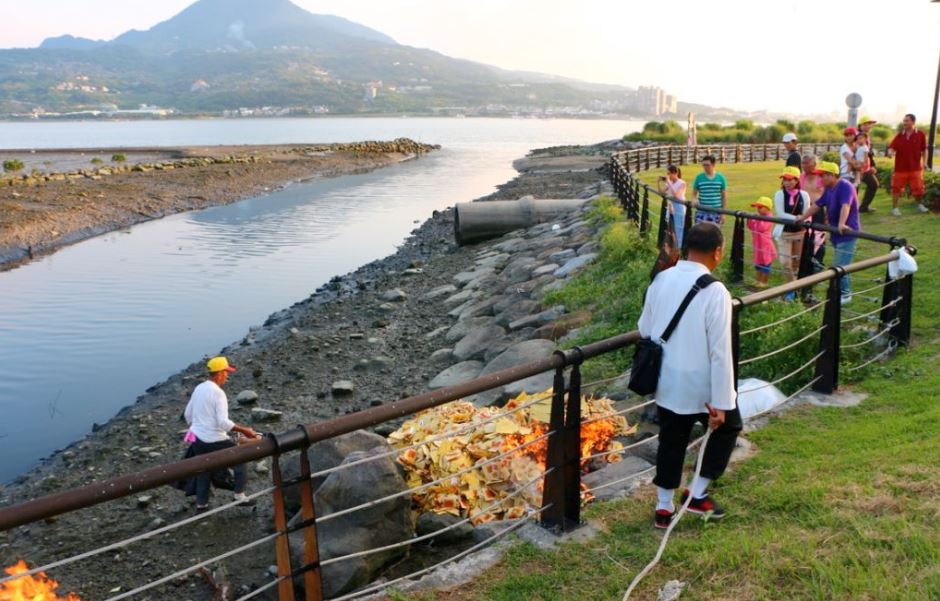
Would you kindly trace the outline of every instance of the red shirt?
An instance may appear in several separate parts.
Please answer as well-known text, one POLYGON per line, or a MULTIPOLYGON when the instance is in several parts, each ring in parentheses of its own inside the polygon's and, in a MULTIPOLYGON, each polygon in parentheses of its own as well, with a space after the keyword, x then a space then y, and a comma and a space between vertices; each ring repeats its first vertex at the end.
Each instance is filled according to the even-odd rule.
POLYGON ((902 132, 896 135, 888 147, 895 151, 895 172, 914 172, 922 170, 922 163, 921 158, 923 151, 927 148, 926 138, 923 132, 915 129, 909 136, 902 132))

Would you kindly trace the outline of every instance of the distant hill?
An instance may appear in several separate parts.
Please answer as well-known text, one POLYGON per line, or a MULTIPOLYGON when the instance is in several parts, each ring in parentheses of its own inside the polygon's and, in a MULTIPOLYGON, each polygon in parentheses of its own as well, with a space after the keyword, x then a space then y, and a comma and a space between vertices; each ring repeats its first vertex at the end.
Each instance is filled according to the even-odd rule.
POLYGON ((269 112, 323 112, 338 113, 433 112, 571 114, 629 113, 636 102, 633 90, 624 87, 595 84, 539 73, 513 72, 400 44, 384 33, 336 16, 312 14, 287 0, 198 0, 175 16, 144 31, 131 30, 109 41, 97 41, 66 35, 45 40, 37 49, 0 50, 0 114, 130 110, 143 105, 171 108, 182 113, 213 114, 248 107, 251 115, 258 106, 269 112))

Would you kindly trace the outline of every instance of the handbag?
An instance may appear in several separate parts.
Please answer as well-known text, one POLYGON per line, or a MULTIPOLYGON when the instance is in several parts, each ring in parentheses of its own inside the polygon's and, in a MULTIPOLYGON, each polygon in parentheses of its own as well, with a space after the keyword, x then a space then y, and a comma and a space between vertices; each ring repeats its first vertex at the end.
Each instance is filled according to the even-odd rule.
POLYGON ((663 350, 662 345, 668 341, 688 306, 699 291, 718 280, 710 274, 700 276, 685 297, 658 341, 654 341, 649 337, 642 338, 636 345, 628 388, 639 395, 646 395, 655 393, 658 386, 662 363, 663 350))

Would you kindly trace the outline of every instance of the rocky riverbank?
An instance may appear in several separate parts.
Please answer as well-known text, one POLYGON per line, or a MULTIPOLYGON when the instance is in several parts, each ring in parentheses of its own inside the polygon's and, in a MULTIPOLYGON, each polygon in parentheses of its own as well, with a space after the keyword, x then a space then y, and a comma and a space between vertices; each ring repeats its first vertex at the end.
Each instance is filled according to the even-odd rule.
MULTIPOLYGON (((459 247, 454 244, 452 211, 437 212, 414 232, 395 254, 331 281, 306 300, 271 316, 263 325, 252 328, 243 339, 222 350, 240 369, 227 384, 234 420, 267 431, 284 430, 297 423, 316 422, 464 380, 549 353, 559 339, 590 316, 567 314, 564 307, 542 307, 541 296, 590 262, 597 250, 596 226, 584 218, 587 206, 563 218, 478 245, 459 247)), ((8 505, 174 460, 183 453, 181 412, 192 390, 203 379, 203 358, 194 358, 192 366, 152 388, 119 415, 0 491, 0 505, 8 505)), ((86 599, 104 598, 116 587, 123 591, 272 532, 270 501, 264 497, 256 508, 236 508, 177 531, 59 569, 50 574, 86 599)), ((0 535, 0 563, 8 565, 21 558, 40 564, 133 535, 192 515, 192 504, 179 491, 162 488, 0 535)), ((575 152, 567 170, 557 154, 546 151, 527 158, 523 174, 486 199, 523 196, 591 198, 610 190, 603 173, 604 149, 593 153, 575 152)), ((274 546, 265 545, 226 561, 233 586, 246 592, 269 581, 274 546)), ((212 596, 201 576, 193 575, 168 584, 177 598, 208 599, 212 596)), ((268 485, 271 464, 264 460, 250 468, 250 491, 268 485)), ((500 401, 519 388, 509 386, 476 399, 480 402, 500 401)), ((522 387, 530 391, 544 390, 551 382, 538 375, 522 387)), ((346 488, 327 478, 320 490, 346 488)), ((384 424, 375 430, 386 435, 396 424, 384 424)), ((343 552, 350 552, 355 541, 344 541, 343 552)))
POLYGON ((0 174, 0 271, 64 246, 104 233, 175 213, 229 203, 277 189, 292 181, 360 173, 412 158, 437 148, 405 139, 386 142, 367 142, 319 145, 231 146, 143 149, 3 151, 4 157, 23 157, 25 175, 0 174))

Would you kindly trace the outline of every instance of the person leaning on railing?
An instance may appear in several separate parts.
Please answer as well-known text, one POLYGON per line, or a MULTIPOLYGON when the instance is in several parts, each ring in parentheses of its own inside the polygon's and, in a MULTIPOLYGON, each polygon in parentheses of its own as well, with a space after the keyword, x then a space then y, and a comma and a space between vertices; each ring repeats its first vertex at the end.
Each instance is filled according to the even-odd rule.
POLYGON ((660 430, 654 482, 659 493, 653 524, 658 528, 668 528, 675 513, 674 492, 681 482, 683 464, 692 430, 696 423, 706 424, 713 431, 706 447, 700 475, 693 482, 691 489, 683 492, 683 504, 688 494, 693 496, 687 511, 710 515, 714 519, 724 518, 725 512, 708 494, 708 485, 725 471, 742 424, 736 401, 731 335, 732 301, 726 288, 709 275, 721 261, 723 254, 723 237, 720 228, 711 223, 699 223, 686 232, 687 260, 679 261, 676 266, 659 273, 648 288, 638 326, 641 335, 655 340, 668 339, 662 346, 662 362, 656 390, 656 400, 660 430), (697 291, 683 315, 677 310, 694 285, 697 291), (678 312, 681 316, 670 337, 665 331, 678 312))
MULTIPOLYGON (((667 165, 666 175, 660 177, 657 183, 659 192, 669 197, 684 201, 687 185, 681 178, 681 169, 675 165, 667 165)), ((668 209, 675 236, 675 248, 682 248, 686 208, 685 204, 668 202, 668 209)))
MULTIPOLYGON (((809 193, 801 189, 800 185, 801 173, 799 168, 789 166, 784 168, 783 173, 779 176, 781 180, 781 188, 776 193, 773 200, 774 216, 795 223, 791 225, 777 225, 774 229, 774 237, 778 242, 778 256, 786 271, 788 281, 793 281, 797 277, 802 250, 804 234, 802 228, 795 224, 796 220, 811 204, 809 193)), ((795 292, 787 294, 787 300, 795 300, 795 292)))
POLYGON ((696 223, 707 221, 718 224, 724 224, 724 215, 708 209, 726 208, 727 202, 727 184, 724 176, 715 169, 716 158, 710 154, 702 158, 703 173, 697 175, 692 185, 692 200, 697 201, 699 206, 695 215, 696 223))
MULTIPOLYGON (((229 432, 233 431, 241 434, 250 439, 256 439, 261 436, 250 427, 239 425, 229 419, 227 397, 222 388, 226 382, 230 373, 236 372, 236 368, 230 365, 225 357, 217 356, 208 361, 207 366, 209 372, 208 379, 195 388, 184 412, 184 417, 190 427, 189 431, 194 437, 191 449, 193 455, 200 455, 236 446, 229 436, 229 432)), ((196 475, 196 512, 205 511, 208 507, 211 478, 210 471, 196 475)), ((244 491, 247 479, 246 465, 235 466, 234 500, 241 501, 245 504, 251 504, 244 491)))
MULTIPOLYGON (((820 162, 815 173, 821 176, 824 186, 824 192, 818 200, 805 210, 799 221, 807 220, 824 208, 828 225, 838 229, 838 233, 831 233, 831 239, 834 249, 833 266, 843 267, 852 263, 857 248, 857 237, 852 233, 860 231, 859 209, 857 191, 852 182, 840 177, 840 166, 830 162, 820 162)), ((852 300, 850 278, 847 274, 840 278, 841 303, 846 304, 852 300)))

